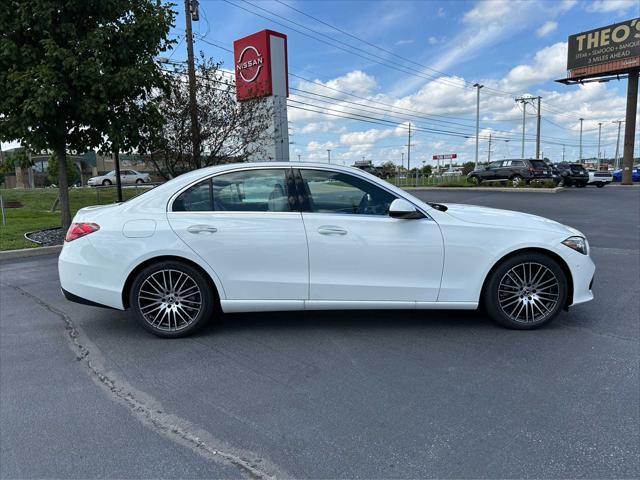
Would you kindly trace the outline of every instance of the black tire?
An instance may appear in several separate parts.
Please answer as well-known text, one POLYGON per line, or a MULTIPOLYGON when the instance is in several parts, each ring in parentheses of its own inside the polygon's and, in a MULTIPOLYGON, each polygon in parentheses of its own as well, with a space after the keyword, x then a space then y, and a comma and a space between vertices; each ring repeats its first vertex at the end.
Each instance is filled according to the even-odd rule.
POLYGON ((140 179, 138 179, 134 182, 137 184, 143 184, 144 182, 144 180, 143 180, 139 178, 140 179))
POLYGON ((534 329, 548 323, 554 319, 566 304, 568 292, 568 281, 564 272, 556 260, 546 255, 539 253, 525 253, 515 255, 503 261, 492 271, 487 279, 482 296, 482 302, 488 314, 498 323, 507 328, 522 330, 534 329), (526 280, 527 268, 531 268, 528 274, 533 276, 534 282, 540 282, 529 287, 518 286, 516 278, 521 278, 526 280), (554 287, 553 276, 557 282, 557 287, 554 287), (536 272, 541 279, 535 279, 536 272), (529 308, 532 313, 529 320, 529 308), (525 309, 526 315, 521 311, 525 309), (508 285, 513 282, 513 286, 508 285))
POLYGON ((129 296, 129 305, 134 310, 137 321, 146 330, 160 337, 167 338, 178 338, 192 334, 204 326, 212 317, 218 303, 218 297, 207 278, 197 269, 187 264, 177 261, 162 261, 145 268, 137 274, 132 284, 129 296), (181 283, 183 287, 182 293, 178 289, 181 283), (162 285, 166 285, 166 290, 162 291, 162 285))
POLYGON ((102 185, 104 186, 108 186, 112 185, 112 182, 110 180, 106 179, 102 181, 102 185))
POLYGON ((471 183, 476 185, 480 185, 482 183, 482 179, 479 177, 475 175, 473 175, 469 177, 469 183, 471 183))
POLYGON ((585 183, 577 183, 576 186, 578 188, 584 188, 588 185, 585 183))
POLYGON ((597 188, 603 188, 605 185, 605 183, 603 182, 597 182, 596 185, 597 188))
POLYGON ((520 184, 524 181, 524 178, 520 175, 513 175, 510 179, 514 187, 520 184))

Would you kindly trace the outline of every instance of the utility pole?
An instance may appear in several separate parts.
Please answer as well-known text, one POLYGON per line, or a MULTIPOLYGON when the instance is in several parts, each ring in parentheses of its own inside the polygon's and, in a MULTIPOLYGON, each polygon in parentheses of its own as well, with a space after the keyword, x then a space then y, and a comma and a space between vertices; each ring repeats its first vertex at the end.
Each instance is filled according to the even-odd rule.
POLYGON ((537 98, 537 124, 536 147, 536 159, 540 159, 540 154, 541 150, 540 149, 541 127, 541 98, 539 95, 537 98))
POLYGON ((563 144, 562 147, 562 162, 566 161, 565 160, 565 144, 563 144))
POLYGON ((473 85, 475 86, 477 91, 476 118, 476 131, 475 154, 475 164, 474 169, 477 169, 478 164, 479 150, 479 121, 480 99, 480 89, 484 87, 478 83, 473 85))
POLYGON ((331 149, 327 149, 328 158, 328 162, 330 165, 331 161, 331 149))
POLYGON ((619 168, 619 149, 620 139, 621 129, 621 125, 624 121, 620 120, 616 120, 611 123, 617 123, 618 125, 617 138, 615 154, 614 161, 614 166, 616 169, 619 168))
POLYGON ((582 154, 583 156, 582 150, 582 146, 583 126, 583 118, 580 118, 580 131, 579 150, 579 163, 583 164, 582 163, 582 154))
MULTIPOLYGON (((492 136, 490 133, 489 138, 488 154, 488 158, 487 160, 489 164, 491 160, 491 150, 492 136)), ((477 167, 477 160, 476 162, 476 169, 477 167)))
POLYGON ((599 122, 598 125, 599 126, 598 131, 599 129, 598 137, 597 164, 597 169, 600 170, 601 152, 600 153, 601 138, 601 134, 602 122, 599 122))
POLYGON ((522 135, 521 158, 524 159, 525 149, 525 136, 526 114, 526 106, 528 102, 528 97, 520 97, 515 99, 516 102, 522 103, 523 109, 523 114, 522 135))
POLYGON ((411 144, 411 124, 409 121, 408 136, 408 141, 407 148, 408 146, 407 155, 408 162, 407 165, 407 170, 410 171, 410 164, 411 144))
POLYGON ((404 168, 404 152, 401 152, 401 167, 404 168))
POLYGON ((198 119, 196 92, 196 81, 193 46, 192 21, 198 21, 198 0, 185 0, 186 39, 187 46, 188 64, 189 102, 191 125, 192 149, 193 162, 195 166, 200 167, 200 131, 198 119))
POLYGON ((637 99, 638 95, 638 86, 640 69, 636 69, 628 73, 627 96, 624 144, 622 168, 622 185, 632 185, 632 172, 634 157, 634 146, 636 130, 637 99))
POLYGON ((300 163, 301 159, 301 155, 300 154, 296 155, 298 156, 298 160, 300 163))

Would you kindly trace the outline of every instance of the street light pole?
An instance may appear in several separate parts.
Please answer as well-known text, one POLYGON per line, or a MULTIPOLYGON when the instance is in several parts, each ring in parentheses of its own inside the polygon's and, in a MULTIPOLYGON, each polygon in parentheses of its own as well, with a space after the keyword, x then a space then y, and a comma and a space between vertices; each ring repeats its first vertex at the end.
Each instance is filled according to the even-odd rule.
POLYGON ((473 85, 475 86, 477 91, 476 114, 476 128, 475 151, 475 164, 474 169, 477 169, 478 164, 479 152, 479 121, 480 99, 480 90, 484 86, 477 83, 473 85))
POLYGON ((331 161, 331 149, 327 149, 328 158, 328 162, 330 165, 331 161))
POLYGON ((583 118, 580 118, 580 131, 579 150, 579 163, 583 164, 582 163, 582 159, 583 155, 582 151, 582 147, 583 127, 583 118))
POLYGON ((621 128, 621 124, 624 122, 620 120, 616 120, 618 121, 614 121, 611 123, 617 123, 618 125, 617 139, 616 146, 614 161, 614 165, 615 169, 619 169, 619 148, 620 140, 621 128))
POLYGON ((525 149, 525 137, 526 115, 526 106, 528 102, 528 98, 522 97, 518 98, 514 100, 519 103, 522 103, 523 108, 523 112, 522 135, 521 158, 524 159, 525 149))
POLYGON ((537 124, 536 147, 536 159, 540 159, 540 155, 541 151, 540 149, 541 127, 541 98, 539 95, 537 98, 537 124))
POLYGON ((597 155, 598 153, 597 162, 597 169, 600 170, 600 166, 601 156, 600 152, 601 138, 601 134, 602 122, 599 122, 598 125, 599 128, 597 129, 599 130, 598 137, 598 146, 597 155))

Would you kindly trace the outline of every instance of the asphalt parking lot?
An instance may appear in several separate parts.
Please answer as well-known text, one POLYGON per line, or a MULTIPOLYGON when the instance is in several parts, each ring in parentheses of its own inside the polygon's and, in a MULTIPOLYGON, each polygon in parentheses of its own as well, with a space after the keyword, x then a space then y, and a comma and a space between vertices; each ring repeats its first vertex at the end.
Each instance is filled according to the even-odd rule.
POLYGON ((640 188, 611 187, 572 189, 558 194, 439 191, 416 192, 421 198, 443 202, 471 203, 535 213, 572 225, 587 234, 596 266, 595 301, 562 314, 551 326, 535 331, 509 331, 496 326, 478 312, 318 312, 227 315, 194 337, 177 340, 159 340, 136 326, 131 314, 68 303, 60 296, 55 257, 49 256, 1 264, 0 374, 0 477, 5 478, 49 477, 194 478, 231 477, 379 478, 458 477, 639 478, 640 449, 639 319, 640 315, 640 188))

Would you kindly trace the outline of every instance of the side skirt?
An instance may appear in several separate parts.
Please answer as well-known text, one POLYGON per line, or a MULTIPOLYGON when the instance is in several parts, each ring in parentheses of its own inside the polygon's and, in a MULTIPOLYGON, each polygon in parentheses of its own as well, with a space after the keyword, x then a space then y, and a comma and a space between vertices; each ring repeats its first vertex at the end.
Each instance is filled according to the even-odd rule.
POLYGON ((224 313, 245 312, 286 311, 319 310, 380 310, 384 309, 409 310, 473 310, 478 308, 478 302, 422 302, 400 301, 362 301, 296 300, 221 300, 221 306, 224 313))

